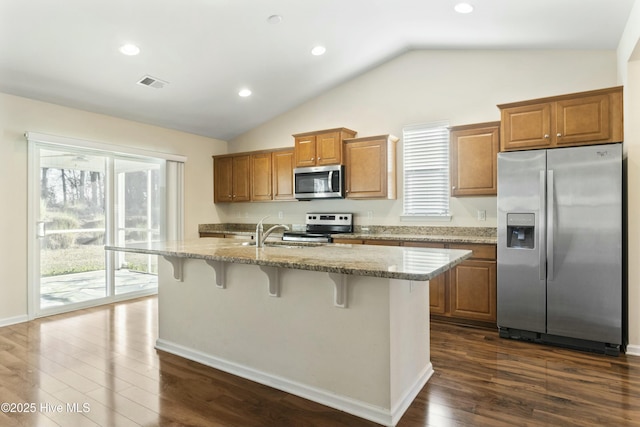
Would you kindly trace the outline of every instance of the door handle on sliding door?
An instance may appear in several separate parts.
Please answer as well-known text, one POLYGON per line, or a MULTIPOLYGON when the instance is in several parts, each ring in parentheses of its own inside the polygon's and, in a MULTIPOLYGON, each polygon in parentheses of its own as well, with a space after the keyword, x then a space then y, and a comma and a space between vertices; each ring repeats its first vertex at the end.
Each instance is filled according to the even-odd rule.
POLYGON ((46 235, 46 222, 44 221, 37 221, 36 224, 36 238, 44 238, 46 235))

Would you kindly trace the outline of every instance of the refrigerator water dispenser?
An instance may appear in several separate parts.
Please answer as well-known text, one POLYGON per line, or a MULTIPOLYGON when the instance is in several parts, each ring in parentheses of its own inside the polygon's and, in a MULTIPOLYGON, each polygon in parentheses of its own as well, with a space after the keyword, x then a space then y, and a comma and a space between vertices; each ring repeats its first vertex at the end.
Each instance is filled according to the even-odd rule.
POLYGON ((534 245, 535 217, 534 213, 507 213, 507 247, 512 248, 533 249, 534 245))

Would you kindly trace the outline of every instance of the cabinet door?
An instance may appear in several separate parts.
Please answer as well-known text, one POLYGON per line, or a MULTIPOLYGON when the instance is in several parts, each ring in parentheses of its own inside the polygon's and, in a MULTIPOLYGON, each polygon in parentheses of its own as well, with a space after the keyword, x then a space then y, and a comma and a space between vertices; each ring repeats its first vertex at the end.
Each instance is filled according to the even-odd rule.
POLYGON ((267 201, 272 199, 272 158, 271 153, 260 153, 251 155, 251 201, 267 201))
POLYGON ((325 165, 333 165, 342 163, 342 141, 340 132, 332 132, 328 133, 324 133, 316 135, 316 149, 317 159, 316 163, 318 166, 325 165))
POLYGON ((552 127, 552 117, 553 103, 543 103, 516 107, 512 107, 501 110, 502 125, 500 146, 502 151, 535 148, 545 148, 550 146, 553 142, 551 137, 552 127))
POLYGON ((471 261, 467 260, 450 270, 450 311, 452 316, 474 320, 496 322, 496 263, 488 261, 471 261))
POLYGON ((229 202, 233 201, 233 157, 224 157, 222 158, 214 158, 214 203, 225 202, 229 202))
POLYGON ((301 136, 295 138, 295 163, 296 167, 301 167, 316 166, 316 138, 315 134, 310 136, 301 136))
MULTIPOLYGON (((448 287, 449 277, 449 273, 445 272, 429 281, 429 292, 430 314, 436 314, 445 315, 447 314, 446 293, 448 287)), ((441 249, 446 247, 443 243, 419 242, 404 241, 404 247, 416 247, 437 248, 441 249)))
POLYGON ((294 150, 286 150, 272 153, 272 157, 273 175, 272 179, 273 185, 273 200, 295 200, 294 196, 293 179, 294 157, 294 150))
POLYGON ((466 128, 451 131, 451 144, 450 163, 451 183, 452 187, 451 196, 455 197, 464 196, 472 196, 497 195, 497 157, 499 142, 499 123, 496 123, 490 127, 466 128))
POLYGON ((233 156, 233 193, 232 197, 234 202, 249 201, 250 199, 250 155, 233 156))
POLYGON ((556 141, 558 145, 569 144, 573 144, 581 142, 594 142, 606 141, 611 138, 610 125, 610 103, 608 94, 604 94, 594 96, 558 101, 556 105, 556 141))
POLYGON ((349 142, 345 146, 345 172, 346 176, 345 185, 346 198, 362 199, 375 198, 384 198, 387 196, 386 145, 386 140, 377 140, 375 141, 349 142))
POLYGON ((430 313, 435 314, 447 314, 446 296, 446 292, 449 273, 445 272, 434 278, 429 281, 429 293, 430 313))

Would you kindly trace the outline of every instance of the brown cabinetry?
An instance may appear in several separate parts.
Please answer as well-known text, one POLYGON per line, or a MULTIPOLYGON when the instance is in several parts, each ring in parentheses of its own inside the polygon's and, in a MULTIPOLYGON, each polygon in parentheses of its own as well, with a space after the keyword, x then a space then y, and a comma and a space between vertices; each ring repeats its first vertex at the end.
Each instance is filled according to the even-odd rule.
POLYGON ((214 203, 225 202, 266 201, 277 200, 282 201, 295 200, 293 193, 293 149, 288 149, 270 151, 261 151, 231 155, 214 156, 214 203))
POLYGON ((214 203, 223 202, 238 202, 250 200, 250 157, 247 153, 242 155, 214 156, 214 203))
POLYGON ((353 199, 396 199, 396 144, 399 139, 391 135, 379 135, 362 138, 346 139, 344 146, 345 174, 345 197, 353 199))
POLYGON ((273 196, 273 200, 277 200, 281 201, 288 200, 295 200, 294 193, 293 177, 294 161, 294 149, 287 149, 273 152, 272 155, 272 174, 273 196))
POLYGON ((491 122, 469 125, 452 127, 450 137, 450 167, 451 197, 472 196, 497 196, 497 156, 499 145, 499 136, 500 122, 491 122))
POLYGON ((623 123, 622 86, 605 89, 507 104, 498 105, 501 111, 501 122, 500 151, 518 150, 619 142, 623 140, 623 123))
POLYGON ((356 135, 355 131, 345 128, 336 128, 293 135, 295 144, 294 150, 295 156, 295 167, 302 167, 319 166, 339 164, 343 164, 342 153, 343 139, 352 138, 356 135))
POLYGON ((450 270, 450 281, 449 286, 450 292, 449 315, 453 317, 495 323, 497 319, 496 297, 497 285, 496 245, 468 245, 450 244, 448 248, 472 250, 473 254, 470 258, 450 270))
POLYGON ((334 243, 370 244, 412 247, 442 248, 472 250, 471 257, 444 273, 430 280, 430 310, 432 317, 442 320, 446 320, 461 323, 469 323, 494 327, 497 319, 496 293, 497 287, 496 245, 490 244, 464 244, 437 242, 421 242, 392 240, 350 239, 334 239, 334 243))
POLYGON ((272 200, 272 155, 270 152, 251 154, 251 201, 263 201, 272 200))

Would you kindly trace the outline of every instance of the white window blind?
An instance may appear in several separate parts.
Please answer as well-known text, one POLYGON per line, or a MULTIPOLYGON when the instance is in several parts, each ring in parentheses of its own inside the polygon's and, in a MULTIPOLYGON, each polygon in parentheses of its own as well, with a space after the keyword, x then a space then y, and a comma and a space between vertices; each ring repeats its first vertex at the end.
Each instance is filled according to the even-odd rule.
POLYGON ((403 130, 404 186, 404 197, 403 216, 425 216, 446 217, 450 216, 449 207, 449 135, 448 122, 433 122, 424 124, 407 126, 403 130))

